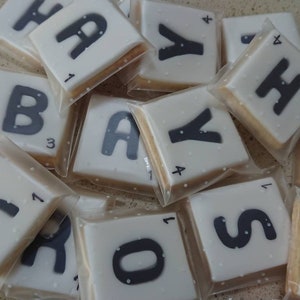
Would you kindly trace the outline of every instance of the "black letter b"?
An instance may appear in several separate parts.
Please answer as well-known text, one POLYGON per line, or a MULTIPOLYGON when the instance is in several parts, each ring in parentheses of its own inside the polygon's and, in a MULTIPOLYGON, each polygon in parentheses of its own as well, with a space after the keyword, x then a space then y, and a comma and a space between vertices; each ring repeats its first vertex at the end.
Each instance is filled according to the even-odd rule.
POLYGON ((10 97, 2 127, 2 131, 8 132, 26 135, 32 135, 38 133, 43 127, 44 122, 40 114, 42 112, 47 109, 48 103, 48 99, 46 95, 42 92, 38 90, 24 86, 18 85, 14 87, 14 88, 10 97), (27 125, 20 125, 16 124, 16 120, 18 115, 24 115, 31 119, 31 123, 27 125), (23 96, 28 96, 35 99, 36 103, 34 106, 22 106, 21 104, 23 96))

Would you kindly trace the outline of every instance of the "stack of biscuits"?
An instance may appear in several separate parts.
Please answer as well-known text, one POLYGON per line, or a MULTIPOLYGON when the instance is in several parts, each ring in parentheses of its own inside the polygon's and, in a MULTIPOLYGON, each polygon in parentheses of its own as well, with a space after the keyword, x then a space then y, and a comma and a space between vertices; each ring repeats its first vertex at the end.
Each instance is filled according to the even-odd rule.
POLYGON ((0 289, 3 299, 73 299, 100 300, 104 299, 179 300, 204 299, 300 299, 299 236, 300 144, 300 5, 297 0, 289 0, 283 8, 273 0, 258 4, 251 0, 244 6, 238 1, 200 1, 118 0, 2 0, 0 4, 0 83, 2 99, 0 113, 0 163, 3 167, 0 173, 0 212, 1 216, 0 289))

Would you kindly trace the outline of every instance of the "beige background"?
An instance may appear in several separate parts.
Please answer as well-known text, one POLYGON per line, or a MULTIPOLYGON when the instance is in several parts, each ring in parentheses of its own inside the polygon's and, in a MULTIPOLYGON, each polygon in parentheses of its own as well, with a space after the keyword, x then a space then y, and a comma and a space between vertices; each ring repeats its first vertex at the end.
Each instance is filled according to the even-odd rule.
MULTIPOLYGON (((224 17, 233 16, 262 13, 286 11, 293 12, 300 28, 300 0, 246 0, 242 1, 236 0, 167 0, 176 3, 195 6, 205 9, 212 9, 221 13, 224 17)), ((275 299, 281 299, 284 295, 284 282, 276 282, 259 286, 219 295, 211 298, 212 299, 228 299, 235 300, 258 299, 268 300, 275 299)), ((275 162, 256 141, 241 127, 239 127, 241 133, 252 155, 257 163, 261 166, 265 166, 275 162)), ((143 201, 140 199, 136 199, 134 195, 130 200, 122 198, 120 194, 120 200, 126 203, 128 207, 143 207, 147 206, 152 207, 156 205, 156 202, 143 201)), ((123 94, 127 91, 115 77, 102 84, 103 89, 108 91, 113 88, 119 94, 123 94)), ((23 69, 12 61, 8 59, 0 53, 0 67, 8 67, 14 69, 23 69)), ((289 161, 284 167, 285 172, 288 182, 292 182, 292 161, 289 161)), ((85 182, 81 182, 84 186, 88 185, 92 188, 96 188, 85 182)), ((0 0, 0 6, 6 1, 4 0, 0 0)))

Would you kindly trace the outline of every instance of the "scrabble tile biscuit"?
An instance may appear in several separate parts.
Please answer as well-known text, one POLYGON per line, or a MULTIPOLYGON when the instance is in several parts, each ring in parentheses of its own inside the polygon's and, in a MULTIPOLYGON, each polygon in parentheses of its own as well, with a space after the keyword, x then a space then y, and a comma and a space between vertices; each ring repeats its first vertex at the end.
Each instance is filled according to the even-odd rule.
POLYGON ((207 187, 210 183, 230 174, 231 169, 243 166, 249 162, 249 156, 229 114, 219 102, 203 86, 168 95, 143 104, 129 104, 136 119, 160 187, 161 194, 159 198, 163 206, 169 204, 186 196, 207 187))
POLYGON ((9 0, 0 8, 0 46, 1 52, 12 58, 22 65, 28 66, 30 67, 35 66, 40 69, 41 65, 40 62, 34 51, 33 46, 28 37, 29 33, 46 20, 58 11, 72 2, 72 0, 58 0, 54 1, 44 0, 25 0, 21 1, 15 0, 9 0))
POLYGON ((279 160, 283 160, 292 150, 299 135, 300 121, 300 59, 300 50, 294 46, 279 32, 275 28, 264 31, 254 39, 247 49, 231 68, 225 73, 216 85, 214 90, 221 98, 226 103, 229 108, 259 141, 279 160))
POLYGON ((78 299, 79 294, 78 289, 78 280, 75 250, 70 218, 67 215, 62 222, 58 223, 55 218, 59 211, 56 211, 46 224, 43 229, 29 246, 25 249, 16 265, 5 282, 4 291, 8 297, 18 295, 17 299, 33 299, 34 296, 44 299, 50 296, 59 298, 64 297, 68 299, 78 299), (46 231, 49 226, 50 230, 46 231))
POLYGON ((169 300, 198 299, 197 286, 194 280, 188 255, 185 250, 180 223, 176 212, 163 212, 135 214, 127 212, 127 216, 113 215, 103 219, 99 218, 90 220, 77 218, 75 222, 76 234, 82 241, 82 247, 79 247, 79 255, 81 263, 79 267, 79 274, 81 294, 84 299, 96 300, 105 299, 142 299, 146 300, 151 299, 169 300))
MULTIPOLYGON (((79 299, 79 285, 77 265, 73 232, 69 215, 62 219, 62 215, 73 208, 67 203, 64 205, 60 205, 31 244, 26 249, 22 254, 16 265, 7 278, 3 289, 6 296, 15 299, 31 299, 38 297, 41 299, 79 299)), ((83 212, 94 211, 105 211, 109 202, 104 195, 96 194, 78 189, 75 190, 80 196, 76 205, 76 209, 83 212)))
POLYGON ((213 12, 201 10, 198 8, 163 2, 147 0, 138 0, 131 3, 131 9, 130 18, 140 31, 149 41, 154 47, 156 51, 142 58, 136 76, 129 84, 130 89, 166 91, 174 91, 200 84, 206 84, 215 76, 218 66, 218 16, 213 12))
POLYGON ((224 48, 225 61, 233 63, 242 53, 248 46, 256 34, 262 30, 263 24, 266 19, 269 19, 276 28, 291 42, 297 47, 300 48, 300 36, 298 31, 296 22, 292 13, 286 12, 282 12, 278 13, 262 14, 227 18, 222 18, 222 28, 224 48))
POLYGON ((148 50, 148 46, 145 41, 128 20, 110 1, 105 1, 89 0, 84 2, 80 1, 76 1, 43 23, 30 34, 30 38, 38 52, 59 102, 61 110, 70 105, 79 98, 85 94, 91 89, 129 63, 143 54, 148 50))
POLYGON ((249 285, 280 279, 284 277, 287 260, 290 235, 290 218, 284 203, 285 195, 281 194, 280 188, 272 177, 268 177, 234 184, 198 193, 190 197, 187 207, 196 232, 196 238, 203 261, 202 270, 206 272, 207 280, 203 285, 209 285, 211 294, 249 285))
POLYGON ((59 114, 51 88, 47 79, 43 77, 30 74, 20 73, 4 70, 0 70, 0 86, 2 98, 0 105, 0 121, 2 133, 8 137, 22 149, 30 154, 41 163, 49 168, 54 168, 62 171, 67 168, 69 154, 74 128, 75 108, 66 110, 63 115, 59 114))
POLYGON ((6 274, 15 263, 18 257, 39 232, 47 220, 58 206, 61 201, 76 201, 76 194, 63 183, 39 164, 27 154, 2 135, 0 138, 0 168, 5 171, 0 172, 1 191, 0 194, 1 225, 0 236, 2 242, 0 256, 0 263, 1 285, 6 274))
POLYGON ((94 93, 91 97, 81 132, 72 168, 72 173, 73 177, 90 179, 97 184, 128 190, 134 192, 140 192, 153 193, 154 180, 148 157, 138 130, 136 123, 127 106, 127 99, 103 95, 94 93))

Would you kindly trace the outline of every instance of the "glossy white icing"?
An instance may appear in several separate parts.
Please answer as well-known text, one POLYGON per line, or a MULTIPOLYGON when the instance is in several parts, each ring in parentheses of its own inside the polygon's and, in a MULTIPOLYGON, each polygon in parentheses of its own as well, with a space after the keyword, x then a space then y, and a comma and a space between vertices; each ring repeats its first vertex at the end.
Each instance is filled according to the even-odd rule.
POLYGON ((263 24, 266 19, 269 19, 280 32, 285 35, 285 37, 297 47, 300 48, 300 37, 295 20, 292 13, 284 12, 278 13, 246 16, 227 18, 223 18, 222 21, 223 39, 226 57, 226 62, 234 62, 242 53, 246 49, 254 35, 261 31, 263 24))
POLYGON ((64 197, 72 196, 74 193, 57 178, 51 174, 33 159, 3 136, 0 137, 0 168, 5 171, 0 173, 1 190, 0 194, 1 220, 2 225, 0 230, 1 242, 0 260, 1 259, 0 271, 2 275, 6 271, 14 264, 17 258, 23 251, 28 244, 37 234, 64 197))
POLYGON ((105 96, 98 94, 93 94, 91 98, 80 138, 73 168, 73 172, 77 174, 92 176, 99 179, 101 184, 101 178, 107 181, 118 181, 121 187, 123 183, 132 185, 132 190, 138 186, 146 186, 149 188, 153 185, 152 176, 152 171, 147 168, 147 155, 136 124, 128 108, 126 99, 122 98, 105 96))
POLYGON ((142 33, 156 49, 155 53, 148 56, 143 61, 138 75, 149 81, 149 85, 151 88, 151 80, 157 80, 163 83, 196 84, 209 82, 215 76, 217 69, 218 56, 217 37, 217 16, 212 12, 206 11, 191 7, 156 1, 144 0, 133 2, 131 12, 135 14, 130 16, 132 20, 138 27, 142 33))
POLYGON ((79 274, 85 280, 87 275, 92 284, 84 283, 81 287, 82 294, 85 299, 118 299, 131 300, 135 298, 148 300, 152 299, 171 300, 196 299, 196 292, 192 276, 185 252, 176 213, 137 216, 99 222, 87 222, 79 223, 84 246, 82 253, 86 259, 83 261, 86 265, 82 267, 83 274, 79 274), (136 279, 134 276, 136 272, 140 272, 136 279))
POLYGON ((300 51, 287 41, 285 37, 278 30, 274 29, 263 34, 254 46, 252 46, 251 53, 245 53, 230 71, 224 76, 220 82, 226 90, 230 91, 237 101, 231 101, 230 97, 224 99, 238 115, 240 107, 246 109, 252 116, 254 122, 245 122, 250 129, 257 125, 256 121, 266 130, 268 135, 275 139, 280 144, 284 144, 291 138, 300 127, 300 61, 299 59, 300 51))
POLYGON ((277 185, 273 178, 270 177, 243 183, 231 185, 196 194, 190 197, 190 203, 192 212, 203 247, 204 252, 208 262, 211 274, 211 280, 215 282, 220 282, 244 276, 246 281, 249 274, 262 271, 286 264, 287 260, 290 228, 290 219, 277 185), (220 225, 218 231, 215 226, 215 220, 221 217, 225 218, 220 222, 223 223, 230 238, 226 238, 225 234, 220 233, 225 242, 220 239, 217 232, 220 232, 220 225), (232 241, 231 246, 229 241, 231 237, 232 241))
POLYGON ((141 104, 138 108, 141 113, 137 113, 139 126, 150 132, 145 134, 144 139, 145 145, 152 147, 155 151, 149 152, 150 161, 156 161, 158 168, 161 168, 161 173, 165 174, 165 182, 162 182, 162 178, 157 178, 160 182, 162 191, 168 192, 172 194, 172 187, 176 185, 181 186, 180 190, 181 196, 191 193, 190 184, 195 193, 195 185, 201 186, 205 185, 206 177, 210 175, 212 172, 221 173, 229 168, 246 163, 249 158, 241 139, 229 114, 224 108, 212 95, 208 93, 205 87, 200 87, 187 90, 183 92, 171 94, 153 101, 141 104), (196 185, 193 181, 197 181, 196 185))
MULTIPOLYGON (((113 68, 114 63, 124 55, 129 53, 135 47, 144 43, 144 40, 138 32, 121 12, 117 9, 113 3, 109 1, 88 0, 86 1, 76 1, 43 23, 30 34, 30 38, 37 50, 49 77, 54 91, 58 95, 63 107, 71 104, 81 96, 85 94, 99 82, 95 78, 103 72, 107 72, 105 79, 117 71, 119 67, 113 68), (106 68, 111 68, 109 73, 106 68), (122 34, 119 33, 122 28, 122 34)), ((122 65, 128 64, 130 60, 136 58, 128 56, 122 65)))
POLYGON ((40 156, 48 157, 52 159, 58 158, 59 150, 66 141, 63 139, 67 129, 67 122, 69 115, 69 110, 66 110, 64 115, 59 115, 56 105, 54 96, 46 78, 32 75, 0 70, 0 88, 1 92, 0 113, 0 121, 2 133, 8 137, 22 149, 38 158, 40 156))
MULTIPOLYGON (((61 222, 60 214, 72 207, 66 206, 58 209, 45 225, 33 243, 33 247, 31 251, 23 252, 22 256, 6 280, 4 288, 8 296, 22 295, 22 299, 32 299, 34 295, 38 295, 42 298, 53 297, 56 295, 70 299, 79 299, 79 284, 75 248, 72 228, 70 219, 68 216, 61 222), (34 261, 30 261, 30 255, 37 251, 34 261), (54 267, 57 261, 59 266, 54 267), (56 215, 59 218, 55 219, 56 215)), ((80 196, 76 207, 82 211, 97 209, 105 207, 105 196, 89 194, 81 191, 80 196)))

